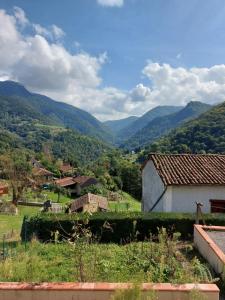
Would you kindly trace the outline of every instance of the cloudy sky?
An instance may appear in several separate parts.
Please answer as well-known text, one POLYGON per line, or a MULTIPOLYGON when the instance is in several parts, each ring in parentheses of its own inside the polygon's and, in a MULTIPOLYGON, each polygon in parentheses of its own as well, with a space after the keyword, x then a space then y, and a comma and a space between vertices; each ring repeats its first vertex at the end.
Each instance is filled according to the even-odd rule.
POLYGON ((29 89, 49 96, 57 100, 66 102, 86 110, 101 120, 117 119, 133 115, 140 115, 157 105, 183 105, 192 100, 214 103, 225 101, 225 0, 78 0, 68 0, 64 1, 56 0, 0 0, 0 80, 12 79, 22 83, 29 89))

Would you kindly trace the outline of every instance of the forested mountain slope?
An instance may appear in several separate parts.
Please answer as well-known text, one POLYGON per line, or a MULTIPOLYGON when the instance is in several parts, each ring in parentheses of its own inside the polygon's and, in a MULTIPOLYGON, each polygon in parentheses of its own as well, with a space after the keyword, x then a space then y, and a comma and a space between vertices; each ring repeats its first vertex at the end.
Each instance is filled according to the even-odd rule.
POLYGON ((198 117, 198 116, 211 108, 211 106, 207 104, 199 102, 195 102, 191 101, 184 108, 172 114, 166 116, 160 117, 154 119, 150 122, 144 128, 140 130, 133 136, 123 144, 123 147, 127 149, 133 150, 140 147, 142 148, 147 144, 151 143, 160 137, 166 134, 171 130, 180 126, 185 122, 191 119, 198 117))
POLYGON ((168 152, 173 153, 225 153, 225 102, 216 106, 211 109, 207 112, 203 114, 197 119, 188 122, 184 124, 180 127, 174 130, 166 136, 152 144, 148 151, 168 152))
POLYGON ((98 138, 109 142, 112 138, 107 129, 107 127, 86 111, 80 109, 65 103, 55 101, 46 96, 33 93, 31 93, 20 84, 12 81, 5 81, 0 83, 0 99, 1 115, 8 113, 15 116, 23 116, 27 119, 32 118, 41 121, 41 123, 62 126, 68 127, 77 130, 82 134, 98 138))
POLYGON ((176 112, 183 108, 179 106, 157 106, 149 111, 126 127, 119 131, 116 138, 117 142, 117 144, 121 144, 122 143, 130 137, 131 137, 137 132, 143 128, 150 122, 156 118, 162 116, 168 115, 175 112, 176 112))
POLYGON ((122 119, 117 120, 113 120, 105 121, 104 124, 109 127, 113 134, 117 134, 119 131, 128 126, 132 123, 138 119, 138 117, 134 116, 130 116, 130 117, 122 119))

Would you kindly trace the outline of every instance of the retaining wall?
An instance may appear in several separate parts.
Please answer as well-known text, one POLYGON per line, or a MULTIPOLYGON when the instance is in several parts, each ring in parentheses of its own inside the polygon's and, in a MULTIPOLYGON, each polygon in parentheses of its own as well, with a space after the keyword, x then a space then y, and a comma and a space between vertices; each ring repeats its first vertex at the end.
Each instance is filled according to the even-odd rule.
MULTIPOLYGON (((109 283, 44 283, 40 284, 22 283, 11 283, 7 282, 5 283, 0 283, 0 300, 73 300, 110 300, 112 295, 119 289, 127 289, 133 286, 129 284, 109 283)), ((204 299, 219 300, 219 288, 214 284, 202 284, 194 285, 196 284, 173 285, 166 283, 158 284, 142 284, 141 287, 143 294, 147 295, 148 291, 155 291, 158 300, 188 300, 193 299, 190 294, 193 289, 197 289, 204 295, 204 299)))

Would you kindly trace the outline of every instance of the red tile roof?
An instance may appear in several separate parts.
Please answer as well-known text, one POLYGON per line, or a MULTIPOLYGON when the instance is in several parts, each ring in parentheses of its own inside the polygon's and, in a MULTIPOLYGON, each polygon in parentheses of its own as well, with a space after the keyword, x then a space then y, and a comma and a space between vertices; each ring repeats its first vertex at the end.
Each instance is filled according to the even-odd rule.
POLYGON ((36 176, 50 176, 54 175, 52 172, 44 168, 42 168, 34 167, 32 171, 33 175, 36 176))
POLYGON ((64 187, 76 184, 76 183, 80 184, 81 187, 85 187, 93 184, 97 184, 97 180, 94 178, 87 176, 79 176, 75 177, 67 177, 60 179, 56 180, 56 184, 62 186, 60 187, 64 187))
POLYGON ((64 177, 66 178, 59 179, 55 181, 56 184, 62 187, 70 186, 75 184, 74 180, 73 179, 75 178, 71 177, 64 177))
POLYGON ((0 195, 8 194, 8 185, 0 183, 0 195))
MULTIPOLYGON (((147 161, 151 160, 153 162, 156 169, 164 184, 167 185, 225 185, 225 155, 209 154, 203 154, 205 155, 197 154, 150 154, 147 161)), ((143 167, 145 168, 146 162, 143 167)))
POLYGON ((107 198, 106 198, 102 196, 97 195, 89 193, 86 194, 74 200, 71 205, 71 212, 74 212, 81 208, 86 204, 89 204, 94 203, 98 205, 98 207, 107 210, 108 208, 108 203, 107 198))

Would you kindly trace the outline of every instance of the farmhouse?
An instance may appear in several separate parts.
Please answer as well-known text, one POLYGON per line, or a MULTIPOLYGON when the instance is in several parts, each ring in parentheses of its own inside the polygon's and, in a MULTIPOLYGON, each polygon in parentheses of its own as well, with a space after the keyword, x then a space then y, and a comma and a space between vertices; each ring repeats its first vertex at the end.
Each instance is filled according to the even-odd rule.
POLYGON ((90 194, 92 193, 88 193, 74 200, 71 205, 71 212, 89 212, 106 211, 108 208, 108 203, 107 198, 98 195, 90 194))
POLYGON ((165 212, 196 212, 196 202, 200 202, 203 204, 202 211, 206 213, 215 212, 220 212, 225 213, 225 155, 202 154, 150 154, 147 161, 144 163, 142 171, 142 210, 146 212, 154 211, 165 212))
POLYGON ((95 185, 99 182, 96 179, 88 176, 77 176, 75 177, 66 177, 55 181, 55 184, 66 189, 70 191, 71 195, 80 195, 82 190, 83 189, 91 185, 95 185))

